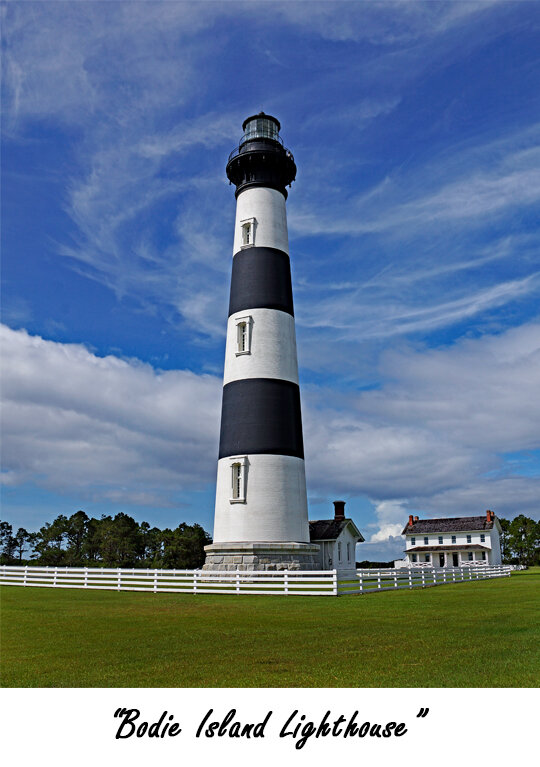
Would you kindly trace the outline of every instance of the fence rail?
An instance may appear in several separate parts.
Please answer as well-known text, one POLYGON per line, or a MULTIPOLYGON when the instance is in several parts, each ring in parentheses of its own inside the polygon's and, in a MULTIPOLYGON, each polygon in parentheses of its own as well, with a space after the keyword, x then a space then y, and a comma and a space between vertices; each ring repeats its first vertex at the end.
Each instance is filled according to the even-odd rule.
POLYGON ((265 594, 308 595, 338 595, 337 571, 301 571, 255 572, 233 571, 212 573, 200 570, 146 570, 142 569, 45 567, 1 566, 0 571, 0 584, 9 585, 66 588, 78 588, 180 593, 265 594))
POLYGON ((439 585, 500 577, 509 577, 513 568, 508 565, 482 566, 465 566, 454 568, 411 568, 365 569, 357 570, 358 583, 352 580, 343 585, 339 582, 339 593, 367 593, 386 590, 421 588, 439 585))
POLYGON ((331 596, 366 593, 389 590, 418 588, 490 578, 510 576, 512 566, 400 569, 358 570, 355 576, 342 576, 337 570, 323 571, 307 571, 247 572, 243 571, 211 572, 199 570, 167 570, 108 568, 88 568, 17 566, 0 566, 0 584, 19 586, 96 589, 201 594, 207 593, 236 594, 316 595, 331 596))

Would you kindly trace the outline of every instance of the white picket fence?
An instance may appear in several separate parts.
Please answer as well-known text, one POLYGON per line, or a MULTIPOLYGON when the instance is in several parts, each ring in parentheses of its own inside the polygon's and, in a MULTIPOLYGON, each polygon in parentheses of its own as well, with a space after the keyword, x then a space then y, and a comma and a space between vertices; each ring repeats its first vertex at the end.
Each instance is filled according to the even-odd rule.
POLYGON ((483 564, 479 566, 465 566, 457 568, 407 568, 367 569, 357 570, 358 584, 353 580, 346 583, 339 583, 339 593, 367 593, 386 590, 421 588, 440 585, 501 577, 509 577, 513 568, 509 565, 487 566, 483 564))
POLYGON ((337 571, 298 571, 256 572, 234 571, 214 573, 200 570, 187 570, 92 568, 1 566, 0 571, 0 584, 26 586, 99 589, 204 594, 212 593, 231 594, 327 595, 334 596, 338 595, 338 580, 337 571))
POLYGON ((44 567, 0 566, 0 584, 19 586, 96 589, 203 594, 213 593, 228 594, 267 594, 313 596, 337 596, 351 594, 360 594, 393 589, 411 589, 490 578, 510 576, 512 566, 441 568, 358 570, 356 576, 344 578, 337 570, 321 571, 298 571, 254 572, 236 571, 213 573, 200 570, 168 570, 148 569, 44 567))

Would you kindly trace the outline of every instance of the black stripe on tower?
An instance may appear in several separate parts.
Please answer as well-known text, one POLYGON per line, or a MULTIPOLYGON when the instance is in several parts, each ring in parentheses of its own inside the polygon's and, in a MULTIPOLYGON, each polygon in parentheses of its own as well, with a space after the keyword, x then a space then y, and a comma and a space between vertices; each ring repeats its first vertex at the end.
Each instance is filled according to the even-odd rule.
POLYGON ((230 296, 229 316, 238 312, 254 308, 278 309, 294 316, 289 255, 278 249, 267 247, 251 247, 242 250, 235 254, 233 261, 230 296))
POLYGON ((220 438, 219 458, 236 455, 259 454, 289 455, 304 459, 299 385, 295 383, 279 379, 249 378, 230 382, 224 386, 220 438))

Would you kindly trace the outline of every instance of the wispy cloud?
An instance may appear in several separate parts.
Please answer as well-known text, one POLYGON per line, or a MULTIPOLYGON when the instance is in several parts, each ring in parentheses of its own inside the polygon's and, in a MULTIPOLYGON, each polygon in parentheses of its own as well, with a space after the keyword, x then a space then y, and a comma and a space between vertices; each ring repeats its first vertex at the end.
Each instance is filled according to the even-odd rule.
POLYGON ((475 227, 484 226, 487 219, 495 215, 500 216, 519 208, 537 205, 540 199, 540 125, 524 132, 518 131, 512 140, 492 141, 469 148, 456 147, 456 156, 450 158, 446 148, 444 157, 430 156, 427 164, 403 174, 398 168, 392 177, 385 177, 366 192, 348 199, 339 198, 321 208, 317 204, 315 195, 309 197, 291 216, 291 230, 298 236, 384 234, 391 236, 410 237, 412 233, 423 233, 441 225, 475 227), (530 143, 525 149, 522 145, 524 138, 530 143))

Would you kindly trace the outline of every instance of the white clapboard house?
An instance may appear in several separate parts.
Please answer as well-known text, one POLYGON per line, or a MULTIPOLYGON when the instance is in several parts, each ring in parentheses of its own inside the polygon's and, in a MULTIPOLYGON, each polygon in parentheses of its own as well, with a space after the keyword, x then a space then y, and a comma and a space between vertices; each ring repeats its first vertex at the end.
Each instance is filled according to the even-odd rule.
POLYGON ((500 535, 502 531, 500 524, 494 513, 488 509, 484 515, 480 516, 420 520, 418 516, 409 515, 409 520, 402 533, 406 539, 405 559, 401 561, 405 566, 456 567, 475 565, 500 565, 501 561, 500 535))
POLYGON ((356 544, 365 540, 353 521, 344 515, 345 501, 334 501, 334 519, 309 521, 310 543, 319 545, 318 566, 321 570, 335 569, 341 571, 356 571, 356 544))

